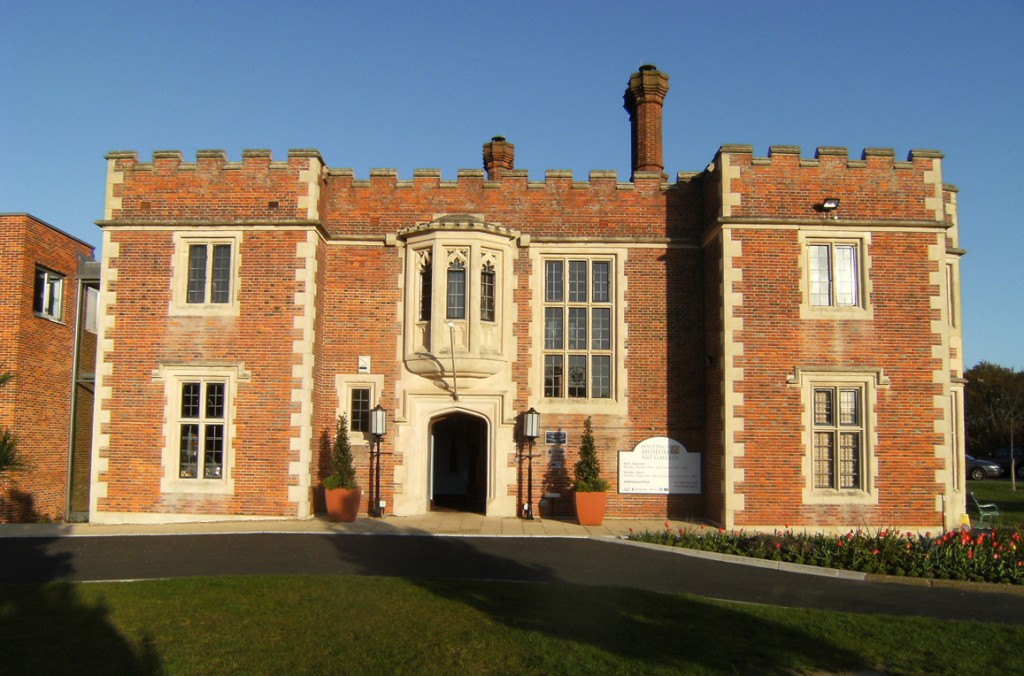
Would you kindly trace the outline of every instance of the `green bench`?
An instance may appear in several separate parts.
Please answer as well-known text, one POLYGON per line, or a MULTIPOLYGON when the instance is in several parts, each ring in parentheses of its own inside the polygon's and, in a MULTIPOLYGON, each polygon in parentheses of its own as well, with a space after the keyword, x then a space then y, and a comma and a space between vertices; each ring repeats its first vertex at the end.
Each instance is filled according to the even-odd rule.
POLYGON ((984 527, 987 520, 989 529, 993 527, 997 518, 1001 515, 998 506, 994 503, 981 503, 972 491, 970 495, 971 502, 978 513, 979 526, 984 527))

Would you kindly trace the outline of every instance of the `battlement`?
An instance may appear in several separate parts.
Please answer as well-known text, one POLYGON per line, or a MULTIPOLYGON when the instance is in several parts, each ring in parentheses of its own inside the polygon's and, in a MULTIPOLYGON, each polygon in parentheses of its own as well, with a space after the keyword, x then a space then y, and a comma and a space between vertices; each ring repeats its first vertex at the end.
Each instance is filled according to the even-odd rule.
MULTIPOLYGON (((441 170, 434 168, 413 169, 412 179, 400 179, 395 168, 370 168, 368 178, 357 178, 354 168, 328 168, 316 149, 289 149, 286 161, 275 161, 269 149, 247 149, 242 151, 242 161, 230 161, 225 150, 198 150, 194 162, 187 162, 180 150, 158 150, 153 152, 151 162, 139 161, 136 151, 111 151, 105 157, 119 173, 150 172, 169 177, 173 173, 201 172, 208 176, 221 172, 225 173, 240 172, 255 176, 297 169, 306 170, 310 159, 318 162, 326 179, 342 188, 362 188, 391 186, 397 188, 408 188, 422 185, 443 188, 464 188, 469 187, 542 189, 546 187, 569 187, 573 189, 612 188, 620 190, 649 189, 668 189, 672 186, 660 172, 634 172, 631 181, 619 181, 615 170, 591 170, 586 181, 577 181, 570 170, 550 169, 545 172, 543 181, 530 181, 528 169, 508 169, 495 178, 488 178, 484 169, 458 169, 455 180, 443 178, 441 170)), ((678 172, 675 183, 690 183, 700 172, 678 172)))
POLYGON ((898 161, 892 148, 865 148, 858 159, 851 159, 846 147, 822 146, 817 148, 813 158, 802 158, 800 146, 780 145, 770 146, 768 157, 756 157, 750 145, 722 145, 708 170, 719 173, 724 189, 722 216, 750 218, 820 218, 823 214, 833 220, 948 221, 952 216, 944 205, 944 191, 941 168, 942 153, 934 150, 910 150, 906 161, 898 161), (824 213, 822 205, 825 198, 839 201, 841 208, 824 213))
POLYGON ((750 166, 766 166, 781 165, 787 168, 798 167, 806 168, 823 167, 856 169, 865 168, 898 169, 908 170, 913 169, 916 163, 943 159, 943 154, 935 150, 913 149, 909 151, 906 161, 895 161, 895 151, 891 148, 863 148, 859 159, 850 159, 848 149, 840 146, 820 146, 816 148, 813 159, 801 157, 801 147, 793 145, 771 145, 767 157, 755 157, 751 145, 722 145, 719 150, 719 155, 728 155, 736 157, 748 157, 750 166))

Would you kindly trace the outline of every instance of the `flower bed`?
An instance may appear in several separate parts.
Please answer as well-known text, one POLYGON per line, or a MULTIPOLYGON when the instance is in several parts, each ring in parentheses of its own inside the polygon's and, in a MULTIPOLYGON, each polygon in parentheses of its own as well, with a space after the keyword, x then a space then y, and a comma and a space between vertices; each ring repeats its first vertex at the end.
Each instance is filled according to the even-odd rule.
POLYGON ((1024 546, 1020 529, 996 530, 989 532, 951 531, 935 537, 930 533, 916 534, 888 529, 871 532, 858 530, 842 535, 795 533, 790 528, 772 534, 708 528, 701 526, 699 530, 673 529, 668 522, 662 532, 630 532, 630 540, 757 558, 869 573, 912 577, 1024 584, 1024 546))

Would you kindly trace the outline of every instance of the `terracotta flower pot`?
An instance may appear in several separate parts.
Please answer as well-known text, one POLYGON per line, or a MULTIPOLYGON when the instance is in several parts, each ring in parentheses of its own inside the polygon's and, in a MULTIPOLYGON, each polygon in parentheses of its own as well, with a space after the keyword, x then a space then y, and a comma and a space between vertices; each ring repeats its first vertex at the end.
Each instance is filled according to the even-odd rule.
POLYGON ((584 526, 596 526, 602 524, 606 507, 607 493, 602 491, 598 492, 580 492, 578 491, 574 493, 575 505, 578 523, 584 526))
POLYGON ((361 489, 357 488, 351 489, 337 488, 335 489, 325 489, 325 501, 329 520, 333 522, 351 522, 355 520, 361 503, 361 489))

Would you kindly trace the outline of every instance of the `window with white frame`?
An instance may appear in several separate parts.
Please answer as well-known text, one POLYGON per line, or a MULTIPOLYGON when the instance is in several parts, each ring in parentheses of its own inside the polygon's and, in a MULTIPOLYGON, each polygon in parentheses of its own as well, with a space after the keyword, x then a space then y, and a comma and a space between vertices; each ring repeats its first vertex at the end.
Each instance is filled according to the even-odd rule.
POLYGON ((543 346, 544 398, 605 399, 612 397, 613 331, 612 260, 576 257, 544 259, 544 342, 543 346))
POLYGON ((238 384, 248 382, 251 377, 242 364, 181 364, 160 364, 154 377, 164 383, 165 403, 165 445, 162 455, 163 476, 161 480, 161 491, 165 493, 184 493, 230 495, 234 493, 233 466, 236 460, 233 456, 235 404, 238 384))
POLYGON ((240 232, 178 232, 174 234, 175 250, 172 276, 173 295, 171 313, 181 315, 238 315, 239 259, 240 232))
POLYGON ((858 242, 826 241, 811 241, 808 246, 808 265, 810 305, 817 307, 843 307, 852 308, 861 306, 860 259, 858 242))
POLYGON ((62 304, 64 276, 42 267, 36 267, 35 274, 33 304, 33 310, 37 315, 60 322, 62 315, 62 304))
POLYGON ((208 479, 219 480, 224 478, 227 422, 227 382, 223 380, 187 379, 180 384, 180 406, 177 422, 179 457, 178 479, 208 479))

